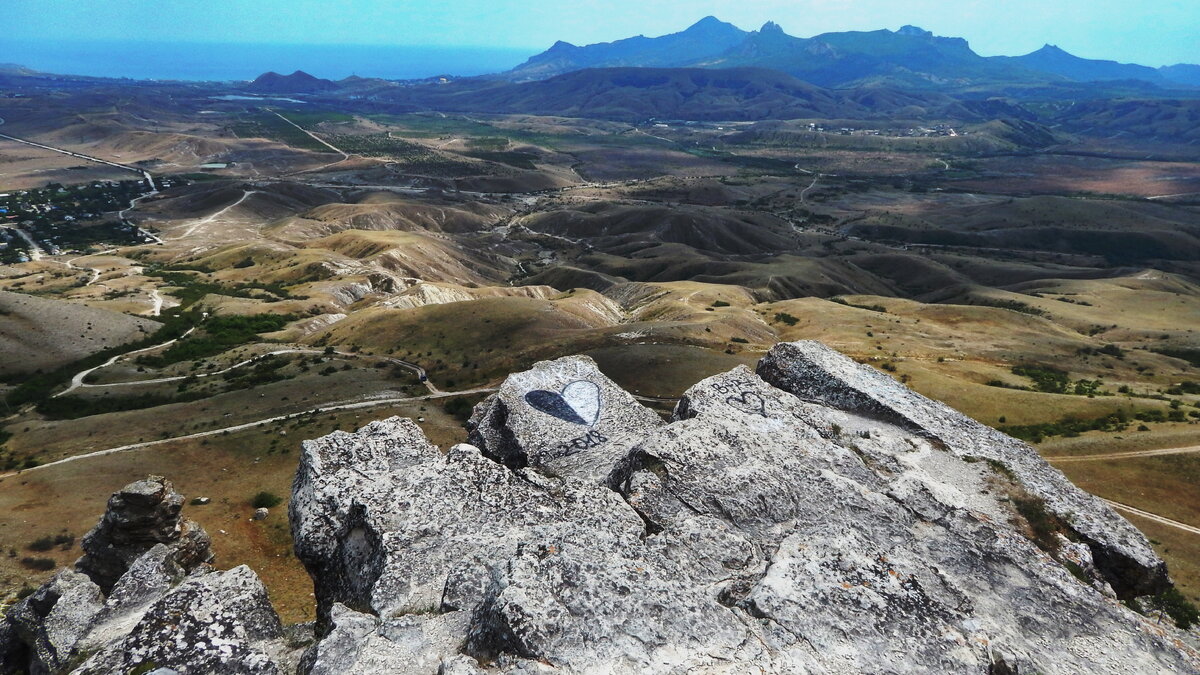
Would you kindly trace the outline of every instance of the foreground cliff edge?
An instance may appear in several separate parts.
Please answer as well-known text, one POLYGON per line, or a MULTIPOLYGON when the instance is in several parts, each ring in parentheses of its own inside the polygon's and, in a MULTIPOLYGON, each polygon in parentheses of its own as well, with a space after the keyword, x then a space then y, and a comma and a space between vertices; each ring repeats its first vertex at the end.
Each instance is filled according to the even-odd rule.
POLYGON ((293 488, 290 517, 296 553, 312 575, 319 609, 315 627, 282 627, 257 576, 246 567, 214 571, 207 534, 180 514, 182 499, 162 477, 136 482, 112 497, 106 515, 83 542, 85 555, 0 619, 0 673, 315 673, 686 672, 855 673, 864 672, 1065 673, 1200 672, 1200 656, 1184 631, 1133 610, 1172 587, 1166 568, 1141 533, 1098 499, 1079 490, 1027 446, 909 390, 892 379, 812 341, 776 345, 754 372, 742 366, 692 386, 667 423, 608 380, 587 357, 566 357, 511 376, 472 415, 470 442, 441 452, 411 420, 395 418, 306 442, 293 488))

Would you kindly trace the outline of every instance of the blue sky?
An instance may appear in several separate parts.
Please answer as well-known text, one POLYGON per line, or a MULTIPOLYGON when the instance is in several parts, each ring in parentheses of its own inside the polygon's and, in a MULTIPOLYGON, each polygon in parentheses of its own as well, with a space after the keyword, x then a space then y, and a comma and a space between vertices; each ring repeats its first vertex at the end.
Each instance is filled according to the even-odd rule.
POLYGON ((1200 63, 1200 0, 860 0, 2 0, 4 34, 14 38, 54 41, 84 39, 133 41, 362 44, 512 47, 538 52, 559 39, 579 44, 617 39, 637 34, 656 35, 677 31, 710 14, 749 30, 775 19, 788 33, 804 37, 827 31, 893 29, 910 22, 940 34, 966 38, 983 55, 1027 53, 1049 42, 1088 58, 1106 58, 1155 66, 1181 62, 1200 63))

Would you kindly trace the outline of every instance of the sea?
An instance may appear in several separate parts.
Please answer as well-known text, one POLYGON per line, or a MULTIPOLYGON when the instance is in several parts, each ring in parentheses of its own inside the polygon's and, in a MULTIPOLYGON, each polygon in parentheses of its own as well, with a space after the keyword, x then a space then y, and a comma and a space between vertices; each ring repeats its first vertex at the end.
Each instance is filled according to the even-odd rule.
POLYGON ((301 70, 318 77, 337 80, 352 75, 390 79, 417 79, 442 75, 465 77, 500 72, 515 67, 540 50, 462 47, 387 45, 297 45, 275 44, 75 41, 66 42, 15 40, 0 40, 0 64, 14 64, 49 73, 148 80, 225 81, 251 80, 269 70, 285 74, 301 70))

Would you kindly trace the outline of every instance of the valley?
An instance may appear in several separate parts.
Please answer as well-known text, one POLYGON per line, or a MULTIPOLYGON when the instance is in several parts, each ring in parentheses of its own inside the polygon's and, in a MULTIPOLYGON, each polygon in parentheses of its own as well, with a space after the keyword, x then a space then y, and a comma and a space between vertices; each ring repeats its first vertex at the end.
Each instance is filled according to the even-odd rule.
POLYGON ((288 495, 302 440, 395 415, 410 417, 442 448, 466 440, 470 409, 510 374, 562 355, 588 354, 612 380, 664 415, 696 381, 757 360, 780 341, 818 340, 992 427, 1028 441, 1083 488, 1132 509, 1186 595, 1199 598, 1197 482, 1200 435, 1200 151, 1172 117, 1135 134, 1119 110, 1095 101, 1077 117, 1010 100, 964 100, 942 93, 822 89, 786 75, 702 68, 579 70, 523 84, 475 82, 422 86, 366 81, 304 91, 271 79, 272 93, 247 85, 65 81, 9 76, 23 97, 0 100, 6 134, 143 171, 159 182, 154 193, 136 186, 128 172, 28 145, 0 143, 0 204, 48 204, 27 227, 40 251, 10 238, 0 280, 0 391, 0 597, 21 591, 76 556, 69 546, 30 550, 42 536, 82 536, 111 492, 149 472, 170 476, 182 493, 210 500, 188 511, 209 530, 221 569, 248 564, 263 577, 285 621, 311 620, 315 606, 287 530, 285 503, 252 522, 256 494, 288 495), (86 225, 67 212, 96 215, 86 225))

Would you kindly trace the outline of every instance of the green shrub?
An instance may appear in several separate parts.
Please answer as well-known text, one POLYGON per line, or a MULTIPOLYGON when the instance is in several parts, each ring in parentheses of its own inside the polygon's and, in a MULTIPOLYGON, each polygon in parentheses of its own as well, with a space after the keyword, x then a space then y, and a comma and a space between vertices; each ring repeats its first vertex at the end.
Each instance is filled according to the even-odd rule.
POLYGON ((38 557, 25 557, 20 561, 23 566, 29 569, 37 571, 49 571, 56 568, 57 564, 53 559, 38 557))
POLYGON ((1069 532, 1069 528, 1054 514, 1047 510, 1044 500, 1037 497, 1013 497, 1013 503, 1017 511, 1028 524, 1030 528, 1033 542, 1040 548, 1049 553, 1057 553, 1060 548, 1061 544, 1055 534, 1069 532))
POLYGON ((29 543, 26 548, 29 550, 39 552, 45 552, 51 550, 55 545, 54 537, 48 536, 43 536, 29 543))
POLYGON ((1200 622, 1200 610, 1192 603, 1176 588, 1172 586, 1166 590, 1150 599, 1150 603, 1154 608, 1167 614, 1180 629, 1187 630, 1200 622))
POLYGON ((272 508, 284 502, 281 498, 274 494, 266 491, 262 491, 255 495, 251 501, 251 505, 255 508, 272 508))
POLYGON ((775 320, 786 324, 790 326, 796 325, 799 321, 797 317, 785 312, 780 312, 775 314, 775 320))

